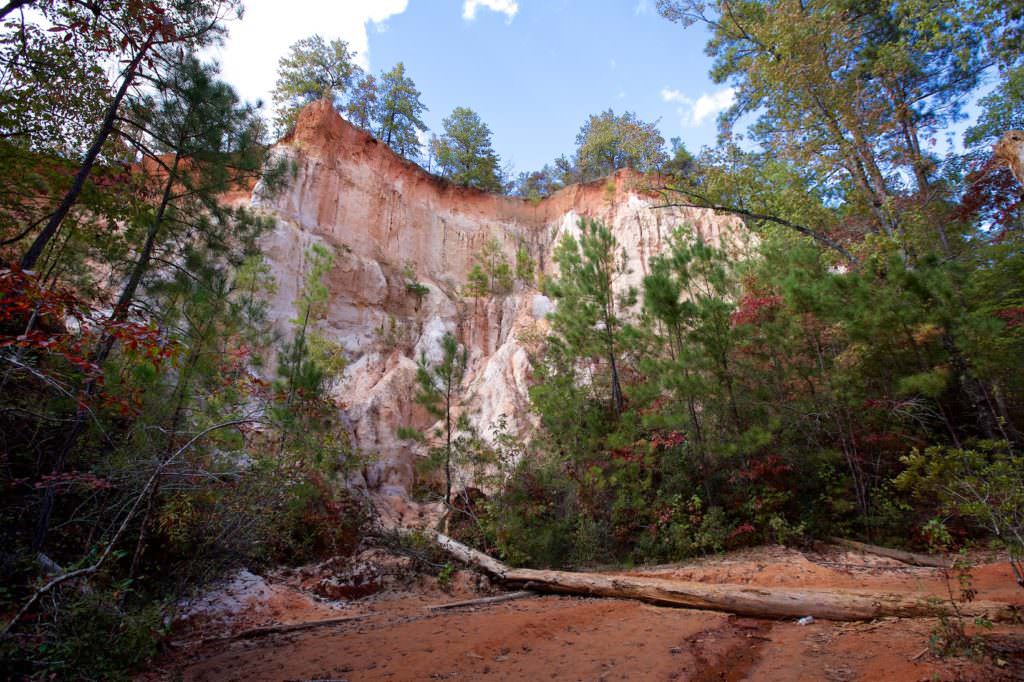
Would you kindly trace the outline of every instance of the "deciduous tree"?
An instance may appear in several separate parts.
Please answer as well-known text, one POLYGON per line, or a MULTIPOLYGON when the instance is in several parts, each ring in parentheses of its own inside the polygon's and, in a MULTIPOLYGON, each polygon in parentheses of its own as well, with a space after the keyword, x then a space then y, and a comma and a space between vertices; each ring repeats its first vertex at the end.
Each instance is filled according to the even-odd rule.
POLYGON ((617 115, 611 108, 599 114, 590 116, 581 128, 576 139, 577 148, 575 158, 576 171, 582 181, 590 181, 613 173, 619 169, 628 167, 640 172, 647 172, 660 168, 667 158, 664 151, 664 139, 658 131, 656 123, 643 122, 632 111, 617 115))

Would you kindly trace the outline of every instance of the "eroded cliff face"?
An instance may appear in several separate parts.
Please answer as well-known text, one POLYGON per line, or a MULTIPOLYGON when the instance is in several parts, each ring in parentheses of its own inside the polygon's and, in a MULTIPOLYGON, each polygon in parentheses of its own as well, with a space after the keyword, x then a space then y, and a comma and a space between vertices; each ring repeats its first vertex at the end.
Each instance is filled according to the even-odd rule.
POLYGON ((1024 130, 1010 130, 1004 134, 994 147, 993 158, 997 161, 1007 165, 1020 185, 1024 185, 1024 130))
POLYGON ((630 258, 630 274, 618 283, 619 287, 640 286, 651 257, 663 249, 676 226, 685 224, 712 242, 740 233, 735 221, 695 208, 655 208, 662 200, 640 189, 641 178, 627 170, 600 182, 569 187, 538 203, 452 186, 398 156, 380 142, 344 121, 325 100, 303 110, 294 133, 276 148, 294 164, 295 174, 283 191, 269 197, 257 185, 251 201, 273 217, 277 226, 264 243, 279 288, 271 302, 271 314, 284 331, 305 272, 304 253, 313 242, 328 244, 337 256, 328 280, 331 306, 320 330, 343 346, 350 361, 338 391, 357 446, 369 458, 358 482, 383 495, 403 497, 413 482, 416 450, 396 436, 399 426, 430 427, 428 415, 414 404, 416 361, 423 354, 432 362, 440 358, 439 341, 446 331, 453 332, 469 351, 469 367, 463 387, 464 409, 485 437, 503 414, 511 430, 527 439, 535 426, 527 395, 531 373, 527 345, 547 332, 546 316, 554 304, 529 285, 518 283, 510 296, 471 299, 461 294, 475 256, 489 239, 498 239, 511 263, 518 248, 527 247, 541 272, 553 274, 552 250, 564 234, 577 230, 579 217, 597 217, 609 225, 630 258), (421 298, 406 289, 410 280, 426 286, 429 292, 421 298))

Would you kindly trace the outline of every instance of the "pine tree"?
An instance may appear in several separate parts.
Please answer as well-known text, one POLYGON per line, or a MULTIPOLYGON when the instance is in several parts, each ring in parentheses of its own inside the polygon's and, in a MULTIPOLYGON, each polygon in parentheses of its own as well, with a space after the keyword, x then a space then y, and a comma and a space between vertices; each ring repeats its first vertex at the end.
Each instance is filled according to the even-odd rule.
MULTIPOLYGON (((103 115, 90 137, 90 142, 79 162, 73 178, 57 205, 42 221, 42 228, 22 255, 19 263, 23 269, 32 270, 61 229, 62 224, 79 200, 118 123, 118 117, 130 93, 134 92, 143 69, 162 60, 156 52, 173 55, 202 48, 217 40, 225 31, 222 21, 227 13, 239 10, 239 0, 196 0, 186 3, 111 3, 104 7, 71 3, 43 16, 57 25, 54 30, 68 30, 71 25, 93 25, 90 35, 95 42, 88 55, 99 60, 88 69, 93 77, 88 80, 95 87, 94 78, 112 53, 123 60, 124 66, 111 84, 112 96, 103 103, 103 115)), ((35 226, 18 234, 17 240, 27 237, 35 226)), ((35 71, 36 80, 42 74, 35 71)))
MULTIPOLYGON (((256 134, 259 130, 253 108, 240 105, 232 88, 217 79, 216 69, 188 54, 181 62, 167 61, 167 70, 154 79, 154 94, 131 100, 118 133, 147 155, 143 183, 148 208, 135 214, 127 230, 137 236, 137 253, 127 269, 126 280, 89 357, 91 362, 102 367, 116 346, 120 325, 130 319, 132 306, 136 302, 146 277, 158 276, 167 268, 174 269, 201 245, 211 253, 223 252, 243 243, 250 245, 267 224, 249 211, 222 206, 221 196, 248 174, 255 177, 261 173, 265 150, 256 134)), ((48 464, 56 473, 62 471, 88 426, 90 412, 88 402, 82 401, 48 464)), ((41 547, 47 535, 54 502, 53 488, 47 488, 40 510, 34 545, 41 547)), ((85 397, 92 399, 100 386, 90 378, 81 389, 85 397)))
POLYGON ((480 263, 474 263, 470 271, 467 276, 467 282, 463 289, 464 295, 469 297, 476 298, 483 297, 487 295, 489 291, 489 278, 480 263))
POLYGON ((313 325, 326 316, 329 293, 325 280, 334 262, 334 254, 329 248, 321 244, 313 244, 305 254, 306 272, 302 288, 295 303, 296 317, 290 320, 293 330, 293 338, 280 353, 278 371, 281 388, 286 395, 285 402, 288 408, 299 394, 316 397, 322 393, 325 377, 325 369, 311 353, 310 340, 314 336, 313 325))
POLYGON ((578 241, 570 235, 563 237, 556 250, 555 261, 559 267, 559 277, 549 282, 549 292, 559 301, 556 311, 550 316, 553 332, 561 337, 566 347, 578 358, 602 358, 607 365, 610 409, 613 415, 622 414, 625 404, 620 374, 621 355, 620 338, 626 323, 622 322, 620 310, 634 303, 636 292, 631 290, 620 296, 616 294, 615 283, 627 270, 625 252, 620 250, 612 232, 603 224, 593 219, 581 219, 579 223, 580 237, 578 241))
POLYGON ((372 74, 366 74, 357 81, 345 109, 349 122, 372 134, 376 126, 379 94, 377 80, 372 74))
POLYGON ((355 62, 355 55, 344 40, 337 39, 327 42, 319 34, 295 42, 278 62, 278 75, 272 95, 276 108, 275 122, 279 133, 283 134, 294 126, 299 111, 308 104, 321 98, 329 98, 337 109, 341 109, 341 103, 361 74, 361 70, 355 62))
POLYGON ((491 131, 475 112, 465 107, 458 107, 443 121, 444 135, 431 139, 431 153, 442 176, 457 184, 493 192, 500 192, 503 186, 498 174, 499 160, 492 147, 491 131))
POLYGON ((515 278, 527 285, 533 285, 535 278, 535 263, 526 246, 520 246, 516 253, 515 278))
POLYGON ((382 74, 380 78, 376 108, 377 137, 399 154, 410 159, 417 159, 422 154, 418 134, 428 129, 420 117, 427 109, 419 100, 420 94, 411 78, 406 75, 404 64, 400 62, 389 71, 382 74))
POLYGON ((707 455, 705 420, 717 421, 718 433, 735 439, 743 430, 736 389, 736 370, 732 364, 738 334, 731 323, 738 283, 732 269, 729 256, 721 249, 708 244, 688 230, 680 229, 671 238, 667 252, 651 259, 649 275, 643 281, 644 310, 660 323, 660 333, 667 353, 651 364, 650 376, 656 377, 661 388, 675 397, 678 405, 685 406, 688 430, 703 457, 707 455))
POLYGON ((474 256, 474 265, 469 275, 469 290, 483 292, 475 295, 502 295, 510 292, 513 285, 513 275, 511 267, 498 240, 493 237, 487 240, 482 247, 474 256))
MULTIPOLYGON (((415 397, 416 402, 425 408, 429 414, 443 422, 433 435, 441 439, 442 445, 435 449, 432 459, 438 459, 443 470, 445 483, 444 502, 447 510, 446 519, 450 516, 453 486, 453 463, 458 455, 457 435, 459 431, 468 429, 468 423, 464 416, 456 417, 455 411, 458 406, 460 387, 468 365, 468 353, 451 333, 446 333, 441 340, 442 359, 432 367, 424 354, 419 360, 416 377, 418 391, 415 397)), ((404 427, 399 433, 400 437, 422 439, 423 435, 404 427)))

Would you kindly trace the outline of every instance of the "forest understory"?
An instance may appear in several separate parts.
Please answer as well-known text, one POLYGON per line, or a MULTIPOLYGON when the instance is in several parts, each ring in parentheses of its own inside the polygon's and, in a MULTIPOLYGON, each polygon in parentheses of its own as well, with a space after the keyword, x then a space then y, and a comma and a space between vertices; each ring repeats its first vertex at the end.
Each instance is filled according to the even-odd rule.
MULTIPOLYGON (((706 78, 720 89, 714 143, 694 152, 631 110, 586 115, 565 155, 518 175, 495 151, 497 137, 478 112, 458 101, 429 134, 423 94, 402 61, 376 74, 346 40, 314 33, 279 54, 271 111, 244 100, 211 56, 245 20, 244 0, 7 0, 0 8, 0 677, 11 680, 671 679, 1024 680, 1024 12, 1022 0, 656 0, 614 22, 652 36, 669 26, 704 46, 706 78)), ((506 12, 510 32, 517 2, 466 0, 461 28, 470 30, 477 4, 506 12)), ((700 108, 709 102, 665 87, 660 103, 700 108)), ((557 90, 589 102, 574 73, 561 75, 557 90)), ((536 106, 518 127, 555 129, 536 106)), ((471 98, 491 77, 445 89, 471 98)), ((621 3, 578 3, 598 14, 621 3)))

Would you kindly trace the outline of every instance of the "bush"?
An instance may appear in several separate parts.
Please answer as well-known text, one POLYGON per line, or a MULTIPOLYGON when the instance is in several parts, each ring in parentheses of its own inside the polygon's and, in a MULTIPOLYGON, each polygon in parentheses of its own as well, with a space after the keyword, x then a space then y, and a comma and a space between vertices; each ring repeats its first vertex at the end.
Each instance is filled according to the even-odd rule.
POLYGON ((1005 550, 1018 583, 1024 587, 1024 455, 1015 452, 1006 441, 979 441, 971 448, 936 446, 921 451, 916 450, 902 459, 907 469, 895 479, 896 487, 913 492, 920 502, 937 507, 938 511, 966 519, 992 535, 1005 550))
POLYGON ((177 574, 183 585, 190 580, 204 581, 232 567, 282 563, 296 565, 327 556, 345 555, 353 551, 368 520, 368 511, 352 493, 340 483, 331 483, 319 472, 302 468, 289 472, 270 461, 255 463, 236 478, 221 484, 179 493, 169 498, 160 510, 158 524, 160 534, 150 560, 162 563, 171 562, 181 566, 177 574))
POLYGON ((0 671, 6 670, 8 678, 34 675, 43 669, 55 679, 78 679, 127 680, 157 655, 161 641, 166 634, 164 604, 154 600, 135 605, 128 582, 108 588, 85 593, 72 586, 63 587, 53 600, 47 600, 46 608, 41 612, 30 635, 24 635, 19 647, 0 650, 0 671), (31 640, 33 644, 25 647, 25 640, 31 640))
POLYGON ((576 551, 577 531, 577 512, 574 492, 571 485, 553 462, 541 460, 528 463, 522 462, 515 469, 505 487, 487 503, 483 522, 488 544, 495 548, 500 557, 511 564, 550 567, 562 567, 570 565, 583 553, 576 551))

